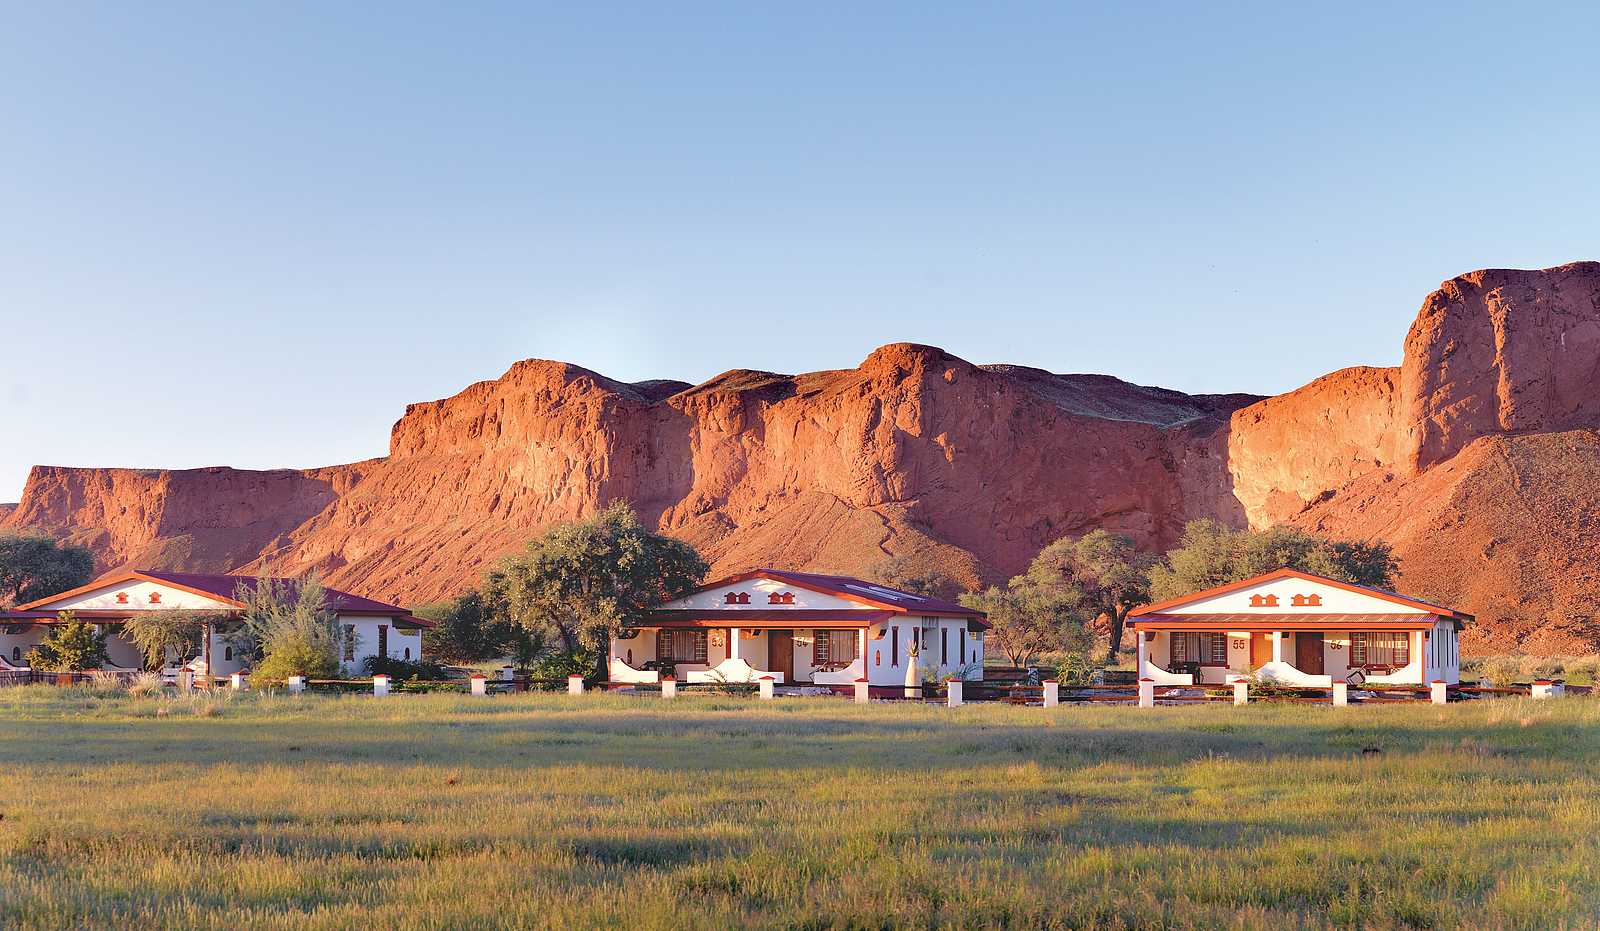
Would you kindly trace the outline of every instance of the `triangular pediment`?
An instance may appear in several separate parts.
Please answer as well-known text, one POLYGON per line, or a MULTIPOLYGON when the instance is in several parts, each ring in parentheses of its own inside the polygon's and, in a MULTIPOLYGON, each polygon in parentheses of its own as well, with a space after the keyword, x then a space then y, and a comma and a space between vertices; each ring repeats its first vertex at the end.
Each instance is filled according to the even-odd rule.
POLYGON ((1143 607, 1137 611, 1137 615, 1164 614, 1248 615, 1254 613, 1275 615, 1296 614, 1350 614, 1401 615, 1405 614, 1454 616, 1454 611, 1395 593, 1353 585, 1293 570, 1280 570, 1254 578, 1143 607))
POLYGON ((85 611, 102 612, 169 610, 229 611, 238 608, 236 604, 209 593, 201 592, 158 580, 132 575, 99 580, 77 589, 31 603, 25 608, 35 611, 85 611))

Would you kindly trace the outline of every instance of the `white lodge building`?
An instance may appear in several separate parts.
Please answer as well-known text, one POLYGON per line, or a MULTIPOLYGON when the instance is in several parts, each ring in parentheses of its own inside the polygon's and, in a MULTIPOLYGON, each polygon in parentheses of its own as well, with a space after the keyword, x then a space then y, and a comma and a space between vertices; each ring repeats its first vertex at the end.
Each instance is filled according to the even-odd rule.
POLYGON ((1138 676, 1162 684, 1222 683, 1251 676, 1295 686, 1330 687, 1335 679, 1350 680, 1355 673, 1371 684, 1424 684, 1437 680, 1459 683, 1458 632, 1471 615, 1379 589, 1354 585, 1287 568, 1228 585, 1141 607, 1130 613, 1128 623, 1137 633, 1138 676))
MULTIPOLYGON (((226 621, 236 617, 245 604, 235 596, 253 589, 259 579, 242 576, 135 570, 110 575, 76 589, 0 612, 0 668, 23 666, 26 654, 44 638, 47 627, 60 622, 61 612, 71 612, 78 620, 94 624, 106 633, 107 669, 144 669, 144 659, 134 645, 118 633, 119 626, 137 612, 178 609, 226 621)), ((422 659, 421 630, 433 623, 414 616, 407 609, 332 589, 325 589, 325 608, 336 615, 345 632, 343 663, 346 674, 359 674, 366 658, 377 655, 412 661, 422 659)), ((211 676, 223 676, 244 670, 246 663, 223 632, 211 632, 211 676)), ((173 658, 199 671, 202 656, 173 658)))
POLYGON ((927 676, 982 679, 986 622, 982 612, 953 603, 850 577, 758 569, 712 582, 662 606, 647 621, 611 641, 608 674, 612 683, 655 683, 665 674, 686 682, 753 682, 770 675, 777 683, 848 686, 865 677, 871 686, 905 686, 914 675, 917 685, 927 676))

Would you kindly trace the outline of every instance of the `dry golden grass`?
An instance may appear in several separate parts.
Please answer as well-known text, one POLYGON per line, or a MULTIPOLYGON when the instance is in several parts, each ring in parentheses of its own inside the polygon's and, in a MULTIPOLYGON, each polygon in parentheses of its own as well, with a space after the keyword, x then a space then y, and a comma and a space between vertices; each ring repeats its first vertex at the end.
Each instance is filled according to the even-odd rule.
POLYGON ((346 928, 575 927, 1275 927, 1591 927, 1600 903, 1600 701, 1511 699, 1458 706, 1098 708, 856 706, 842 701, 535 696, 223 697, 178 701, 36 687, 0 691, 0 927, 346 928))

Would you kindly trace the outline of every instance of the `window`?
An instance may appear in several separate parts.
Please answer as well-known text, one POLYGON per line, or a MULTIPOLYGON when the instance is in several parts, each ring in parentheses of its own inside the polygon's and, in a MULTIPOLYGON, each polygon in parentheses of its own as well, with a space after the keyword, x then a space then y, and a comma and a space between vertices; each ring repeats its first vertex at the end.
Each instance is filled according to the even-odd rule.
POLYGON ((677 663, 707 663, 708 631, 702 630, 659 630, 657 637, 657 660, 662 662, 677 663))
POLYGON ((20 662, 22 652, 20 646, 14 646, 11 654, 13 662, 20 662))
POLYGON ((229 661, 233 660, 233 648, 229 646, 225 648, 224 659, 225 661, 229 661))
POLYGON ((1227 636, 1223 633, 1204 632, 1198 633, 1174 632, 1169 635, 1170 639, 1170 660, 1172 664, 1192 662, 1207 666, 1227 666, 1227 636))
MULTIPOLYGON (((411 653, 411 649, 408 647, 404 649, 404 659, 408 661, 412 659, 411 653)), ((631 652, 630 650, 629 655, 631 661, 631 652)))
POLYGON ((948 631, 941 627, 940 634, 941 645, 940 656, 940 665, 949 665, 948 652, 948 631))
POLYGON ((841 668, 853 662, 857 656, 857 635, 855 631, 845 630, 818 630, 814 634, 812 663, 813 667, 836 666, 841 668))
POLYGON ((1350 659, 1351 666, 1372 667, 1378 666, 1403 667, 1409 663, 1409 634, 1404 632, 1353 632, 1351 636, 1350 659))
POLYGON ((964 624, 959 633, 959 652, 961 665, 966 665, 967 661, 967 630, 964 624))
POLYGON ((355 660, 356 639, 355 626, 347 624, 343 628, 343 658, 346 662, 355 660))
POLYGON ((894 624, 891 628, 891 666, 898 667, 899 647, 899 626, 894 624))
POLYGON ((377 652, 380 657, 388 657, 388 639, 389 625, 383 624, 378 625, 378 647, 377 652))

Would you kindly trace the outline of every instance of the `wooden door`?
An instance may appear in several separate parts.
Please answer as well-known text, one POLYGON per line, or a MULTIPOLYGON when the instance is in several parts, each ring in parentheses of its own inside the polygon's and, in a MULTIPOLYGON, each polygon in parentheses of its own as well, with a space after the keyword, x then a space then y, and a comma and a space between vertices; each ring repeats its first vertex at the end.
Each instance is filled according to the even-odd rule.
POLYGON ((770 630, 767 636, 769 646, 767 668, 770 671, 783 673, 783 683, 791 683, 794 678, 794 643, 792 630, 770 630))
POLYGON ((1315 675, 1324 674, 1323 632, 1314 632, 1300 631, 1295 633, 1296 649, 1296 668, 1305 673, 1315 675))

